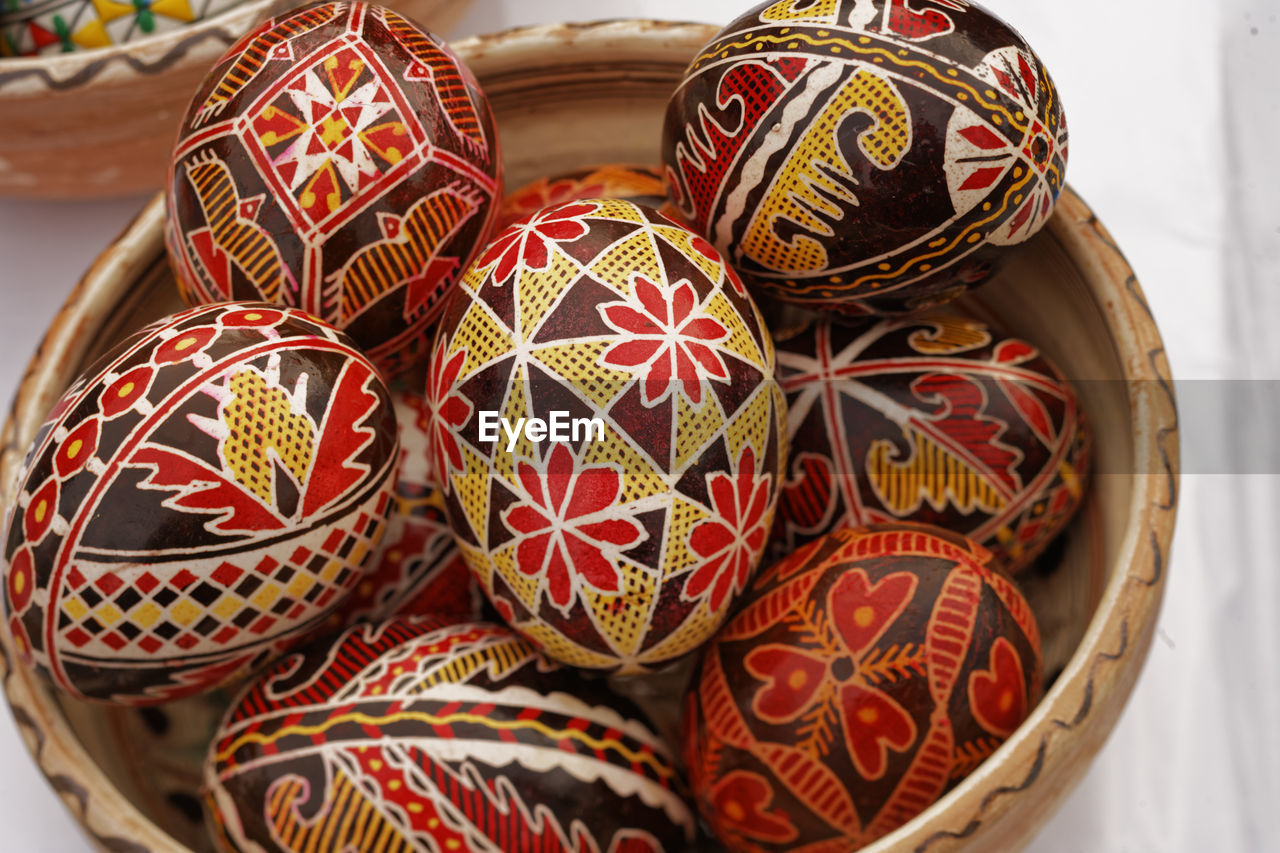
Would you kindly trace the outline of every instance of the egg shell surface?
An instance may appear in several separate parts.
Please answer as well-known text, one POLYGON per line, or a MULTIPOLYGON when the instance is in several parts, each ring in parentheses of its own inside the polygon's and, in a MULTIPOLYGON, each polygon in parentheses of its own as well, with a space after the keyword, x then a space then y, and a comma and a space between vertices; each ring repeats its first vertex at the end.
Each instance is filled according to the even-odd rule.
POLYGON ((254 302, 196 308, 162 319, 120 343, 85 372, 61 398, 35 437, 8 520, 4 596, 7 624, 19 654, 43 676, 77 697, 141 705, 180 698, 226 682, 316 631, 362 575, 391 505, 396 455, 394 416, 388 393, 372 366, 345 335, 303 313, 254 302))
POLYGON ((501 158, 488 103, 471 74, 443 42, 392 11, 365 2, 313 4, 285 12, 249 33, 214 66, 191 102, 174 148, 167 194, 166 247, 184 299, 192 305, 228 299, 258 299, 302 309, 349 333, 387 374, 407 368, 421 355, 442 301, 491 230, 501 197, 501 158))
POLYGON ((1092 453, 1090 431, 1072 385, 1033 344, 947 308, 918 317, 888 319, 844 325, 822 320, 778 344, 778 380, 788 399, 788 439, 795 448, 784 483, 770 552, 778 558, 834 528, 905 520, 934 524, 971 537, 992 551, 1010 572, 1025 569, 1065 527, 1080 505, 1088 483, 1092 453))
POLYGON ((437 615, 465 619, 480 618, 484 597, 455 543, 444 510, 443 492, 432 470, 428 428, 429 408, 419 391, 396 390, 391 393, 399 434, 399 458, 394 495, 385 533, 372 556, 367 573, 330 619, 332 625, 344 627, 358 620, 379 621, 398 615, 437 615))
POLYGON ((661 210, 664 206, 668 207, 661 167, 626 164, 603 164, 538 179, 510 192, 503 200, 498 226, 501 229, 546 207, 567 202, 591 198, 620 198, 657 208, 670 218, 674 210, 661 210))
POLYGON ((987 279, 1007 255, 1006 247, 1026 240, 1045 223, 1063 185, 1067 145, 1065 117, 1054 84, 1034 52, 1012 28, 974 2, 944 2, 918 9, 901 0, 782 0, 758 6, 723 29, 692 62, 669 104, 662 137, 668 189, 681 216, 715 245, 749 282, 784 300, 867 313, 899 313, 942 302, 987 279))
POLYGON ((686 696, 682 743, 691 787, 702 815, 730 851, 854 850, 905 823, 957 783, 1012 734, 1040 697, 1041 646, 1034 616, 1010 579, 991 568, 989 552, 964 537, 921 525, 888 525, 864 530, 843 529, 814 542, 759 574, 740 608, 709 646, 686 696))
POLYGON ((295 849, 453 851, 540 850, 655 853, 682 850, 693 835, 694 819, 668 749, 636 708, 602 684, 551 663, 511 630, 493 623, 450 623, 430 617, 359 626, 277 664, 234 703, 211 745, 205 775, 210 814, 224 849, 245 851, 282 848, 295 849))
POLYGON ((784 461, 782 396, 773 381, 774 355, 769 335, 748 293, 708 243, 650 208, 623 200, 595 199, 552 206, 501 232, 469 270, 441 322, 430 365, 427 399, 432 409, 432 445, 450 519, 464 557, 503 618, 555 659, 578 666, 627 674, 647 671, 694 650, 721 624, 761 556, 776 501, 778 473, 784 461), (520 429, 521 418, 543 420, 546 434, 520 429), (556 412, 562 413, 560 436, 551 433, 556 412))

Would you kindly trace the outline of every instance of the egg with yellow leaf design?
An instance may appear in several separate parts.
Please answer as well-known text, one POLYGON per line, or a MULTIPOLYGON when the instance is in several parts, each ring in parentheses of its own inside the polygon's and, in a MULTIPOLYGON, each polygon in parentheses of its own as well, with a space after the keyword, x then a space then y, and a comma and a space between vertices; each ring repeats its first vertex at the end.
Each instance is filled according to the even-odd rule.
POLYGON ((1046 69, 1026 41, 1005 22, 969 0, 947 0, 915 5, 899 0, 777 0, 760 4, 724 28, 695 56, 669 103, 662 140, 668 193, 683 218, 721 250, 749 283, 783 300, 858 313, 901 313, 941 303, 986 280, 1008 256, 1009 247, 1025 242, 1045 224, 1063 187, 1068 135, 1061 100, 1046 69))
POLYGON ((165 317, 111 348, 66 391, 37 433, 20 479, 5 538, 4 608, 17 654, 50 682, 79 698, 139 705, 167 701, 227 683, 325 626, 325 619, 360 580, 390 510, 397 454, 394 414, 387 389, 370 363, 341 332, 303 313, 259 303, 223 303, 165 317))
POLYGON ((1062 531, 1080 505, 1090 471, 1091 443, 1083 411, 1071 384, 1034 345, 951 309, 914 318, 871 320, 845 325, 822 320, 778 343, 778 379, 789 401, 788 435, 795 452, 784 480, 772 553, 780 557, 836 527, 903 521, 931 523, 969 536, 990 549, 1011 572, 1025 568, 1062 531))
POLYGON ((434 467, 445 489, 445 506, 463 555, 503 618, 552 657, 580 667, 629 673, 654 669, 697 648, 715 632, 746 585, 764 549, 785 454, 782 396, 773 382, 774 352, 761 316, 736 275, 707 242, 648 207, 623 200, 585 199, 546 208, 500 233, 469 269, 441 322, 431 356, 427 393, 434 467))

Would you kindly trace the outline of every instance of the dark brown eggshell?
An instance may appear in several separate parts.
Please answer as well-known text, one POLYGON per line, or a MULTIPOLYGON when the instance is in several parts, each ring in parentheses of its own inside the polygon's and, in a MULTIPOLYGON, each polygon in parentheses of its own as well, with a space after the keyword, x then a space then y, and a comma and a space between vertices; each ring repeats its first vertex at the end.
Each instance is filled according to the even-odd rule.
POLYGON ((430 327, 462 271, 490 233, 502 194, 500 153, 488 102, 472 75, 442 40, 380 5, 356 2, 314 4, 284 12, 246 35, 214 67, 194 96, 175 143, 167 195, 166 246, 184 300, 193 305, 229 299, 259 299, 303 309, 348 332, 387 374, 409 367, 424 351, 430 327))
POLYGON ((1045 224, 1063 184, 1068 136, 1061 102, 1046 70, 1021 35, 976 3, 940 2, 919 9, 899 0, 832 0, 805 4, 784 0, 759 5, 727 26, 695 57, 669 104, 662 138, 669 195, 685 221, 714 244, 751 284, 785 300, 864 313, 901 313, 945 301, 986 280, 1006 257, 1008 247, 1023 242, 1045 224))
POLYGON ((314 633, 360 579, 390 510, 397 447, 392 405, 381 378, 348 337, 302 312, 256 303, 224 303, 190 310, 162 319, 120 343, 85 372, 60 399, 34 440, 8 521, 5 543, 5 612, 18 655, 54 684, 80 698, 144 705, 186 696, 229 681, 314 633))
POLYGON ((991 568, 989 552, 962 536, 919 525, 888 525, 867 530, 843 529, 814 542, 759 574, 741 608, 710 644, 686 696, 682 743, 691 786, 699 809, 723 844, 733 851, 852 850, 900 827, 966 776, 1020 725, 1040 697, 1041 651, 1035 619, 1023 597, 1004 574, 991 568))
POLYGON ((918 317, 871 320, 845 325, 822 320, 778 343, 778 380, 788 399, 788 438, 792 447, 770 551, 778 557, 835 528, 905 520, 935 524, 973 538, 993 552, 1009 571, 1020 571, 1031 563, 1065 527, 1080 505, 1090 475, 1091 441, 1085 417, 1071 384, 1033 344, 949 309, 918 317))
POLYGON ((567 850, 648 853, 682 850, 693 837, 694 819, 669 751, 637 708, 598 681, 589 681, 548 661, 509 628, 484 622, 455 623, 424 616, 356 627, 280 662, 238 697, 211 744, 205 771, 208 811, 220 847, 235 851, 290 849, 357 850, 567 850))

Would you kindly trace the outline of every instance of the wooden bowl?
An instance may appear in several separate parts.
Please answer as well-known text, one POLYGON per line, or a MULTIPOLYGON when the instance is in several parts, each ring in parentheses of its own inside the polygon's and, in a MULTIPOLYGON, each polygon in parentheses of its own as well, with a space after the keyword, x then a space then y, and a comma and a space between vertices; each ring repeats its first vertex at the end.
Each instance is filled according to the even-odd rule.
MULTIPOLYGON (((260 21, 296 4, 295 0, 248 0, 221 13, 181 28, 103 48, 50 56, 0 59, 0 195, 33 198, 82 198, 116 196, 156 189, 162 185, 178 125, 197 86, 212 65, 236 40, 260 21)), ((385 4, 434 31, 445 35, 470 4, 470 0, 383 0, 385 4)))
MULTIPOLYGON (((1012 849, 1026 842, 1078 780, 1112 728, 1148 653, 1162 596, 1177 495, 1177 421, 1163 345, 1137 282, 1113 241, 1080 198, 1067 189, 1046 229, 970 302, 970 307, 1035 342, 1075 380, 1096 434, 1096 474, 1087 504, 1061 542, 1029 575, 1025 587, 1041 622, 1051 689, 1023 726, 970 777, 920 816, 866 850, 1012 849)), ((711 27, 638 21, 526 29, 460 42, 456 47, 486 87, 500 127, 510 188, 547 174, 602 161, 655 162, 664 104, 690 57, 715 32, 711 27)), ((207 849, 195 796, 206 740, 226 698, 221 693, 147 711, 93 707, 52 694, 13 660, 6 636, 6 694, 36 760, 92 837, 105 849, 156 850, 207 849)), ((157 197, 88 272, 56 319, 23 380, 0 454, 0 498, 8 506, 28 443, 50 407, 82 368, 129 330, 180 306, 162 247, 162 201, 157 197)), ((638 683, 639 698, 670 710, 678 679, 638 683)))

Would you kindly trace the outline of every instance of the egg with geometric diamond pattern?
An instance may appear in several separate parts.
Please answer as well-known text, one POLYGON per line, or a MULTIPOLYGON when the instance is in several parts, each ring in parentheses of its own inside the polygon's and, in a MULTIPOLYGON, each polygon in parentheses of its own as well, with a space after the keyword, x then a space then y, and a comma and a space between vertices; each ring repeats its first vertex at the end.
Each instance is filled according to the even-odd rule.
POLYGON ((175 142, 166 194, 166 246, 181 295, 190 306, 230 299, 258 299, 305 310, 349 334, 386 375, 410 369, 423 354, 433 325, 459 276, 491 232, 502 197, 501 158, 489 105, 473 76, 444 41, 391 10, 365 2, 318 3, 287 10, 251 31, 218 60, 192 99, 175 142))
POLYGON ((18 484, 4 540, 6 617, 17 655, 49 681, 77 698, 142 706, 191 695, 231 681, 313 634, 362 578, 390 511, 397 455, 395 419, 389 393, 369 361, 339 331, 303 313, 259 303, 227 303, 188 310, 159 320, 110 349, 64 393, 36 435, 18 484))
POLYGON ((550 206, 502 230, 468 270, 441 320, 430 361, 427 394, 434 469, 443 485, 444 505, 463 557, 503 619, 552 658, 579 667, 628 674, 653 671, 701 646, 727 617, 761 557, 778 495, 778 478, 786 455, 783 399, 773 379, 775 355, 763 318, 737 276, 706 241, 644 204, 596 197, 550 206))

